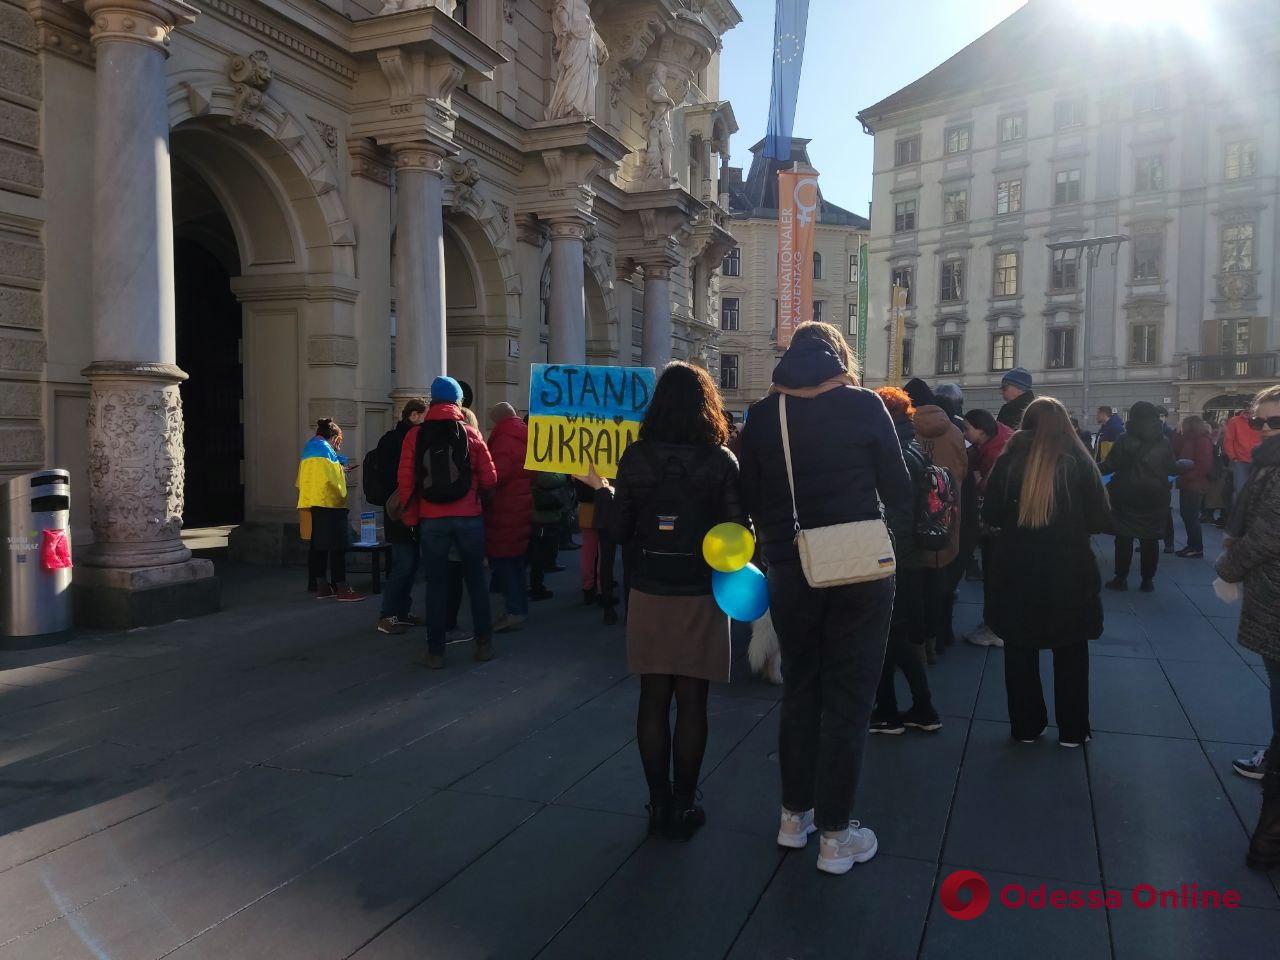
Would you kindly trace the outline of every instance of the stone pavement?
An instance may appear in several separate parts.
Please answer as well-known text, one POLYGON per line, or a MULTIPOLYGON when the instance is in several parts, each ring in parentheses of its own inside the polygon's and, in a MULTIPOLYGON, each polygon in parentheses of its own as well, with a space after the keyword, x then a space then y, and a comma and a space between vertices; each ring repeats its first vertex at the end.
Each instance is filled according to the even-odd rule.
MULTIPOLYGON (((715 687, 703 786, 710 824, 686 846, 645 840, 644 785, 632 737, 636 683, 626 676, 622 634, 579 606, 570 573, 553 578, 557 599, 535 606, 530 628, 498 640, 499 659, 475 665, 469 643, 451 647, 449 670, 432 674, 410 664, 422 641, 372 632, 376 604, 322 605, 301 593, 302 572, 222 567, 230 608, 210 618, 121 634, 81 635, 59 646, 0 650, 0 960, 435 958, 946 958, 1272 958, 1280 941, 1279 879, 1246 871, 1242 855, 1259 806, 1259 787, 1232 774, 1229 761, 1265 742, 1270 724, 1261 663, 1232 644, 1235 611, 1212 596, 1210 564, 1163 557, 1157 594, 1108 594, 1106 635, 1092 647, 1093 741, 1086 750, 1062 750, 1051 734, 1032 746, 1008 740, 1000 650, 954 647, 929 674, 946 725, 940 733, 871 738, 857 814, 880 835, 880 856, 841 879, 817 874, 810 849, 785 854, 775 846, 777 690, 745 675, 739 658, 733 684, 715 687), (1237 910, 1007 909, 997 898, 1005 884, 1130 891, 1188 884, 1240 891, 1237 910), (955 867, 980 870, 991 884, 993 904, 977 921, 955 921, 940 908, 938 885, 955 867)), ((969 630, 980 616, 978 585, 965 584, 958 628, 969 630)))

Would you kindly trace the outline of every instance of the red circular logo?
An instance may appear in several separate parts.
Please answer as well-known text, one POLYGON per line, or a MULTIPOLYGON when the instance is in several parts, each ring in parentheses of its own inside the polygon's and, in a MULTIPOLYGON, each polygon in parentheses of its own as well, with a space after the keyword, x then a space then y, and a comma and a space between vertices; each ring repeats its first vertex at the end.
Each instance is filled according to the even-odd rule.
POLYGON ((939 897, 944 909, 952 918, 964 921, 976 919, 986 911, 991 899, 988 883, 983 876, 973 870, 957 870, 948 875, 941 885, 939 897), (961 899, 961 895, 967 892, 968 896, 967 902, 961 899))

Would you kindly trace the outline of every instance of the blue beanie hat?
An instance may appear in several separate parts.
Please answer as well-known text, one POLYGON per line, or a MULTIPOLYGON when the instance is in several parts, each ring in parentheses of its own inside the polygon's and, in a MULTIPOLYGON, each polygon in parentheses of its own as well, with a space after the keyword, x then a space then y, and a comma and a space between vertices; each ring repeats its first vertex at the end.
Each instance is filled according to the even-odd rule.
POLYGON ((430 397, 433 402, 443 402, 457 404, 462 400, 463 392, 457 380, 448 376, 441 376, 435 378, 431 385, 430 392, 430 397))
POLYGON ((1017 367, 1005 373, 1001 381, 1001 386, 1008 384, 1013 386, 1025 392, 1030 391, 1033 384, 1032 377, 1029 371, 1021 367, 1017 367))

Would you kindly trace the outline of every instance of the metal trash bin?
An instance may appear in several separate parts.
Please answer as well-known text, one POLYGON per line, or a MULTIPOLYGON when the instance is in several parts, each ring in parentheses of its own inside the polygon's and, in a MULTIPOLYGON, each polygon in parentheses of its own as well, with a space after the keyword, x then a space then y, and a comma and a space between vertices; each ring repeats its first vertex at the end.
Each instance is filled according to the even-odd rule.
POLYGON ((51 469, 16 476, 0 484, 0 541, 4 548, 0 558, 0 636, 27 637, 66 631, 72 627, 70 544, 70 474, 67 470, 51 469))

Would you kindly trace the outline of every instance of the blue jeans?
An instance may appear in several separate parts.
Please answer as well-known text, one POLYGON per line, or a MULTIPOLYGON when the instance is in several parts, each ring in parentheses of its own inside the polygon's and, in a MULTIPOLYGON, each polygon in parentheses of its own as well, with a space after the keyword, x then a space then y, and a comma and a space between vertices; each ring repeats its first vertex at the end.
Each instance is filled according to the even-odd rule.
POLYGON ((448 517, 422 520, 419 525, 419 539, 427 583, 426 598, 426 617, 429 652, 440 655, 444 652, 447 629, 449 600, 450 549, 455 546, 460 554, 463 578, 470 599, 473 627, 477 636, 488 637, 492 630, 492 619, 484 573, 484 533, 482 517, 448 517))
POLYGON ((528 596, 525 585, 525 576, 527 557, 522 555, 515 557, 491 557, 489 561, 495 583, 499 591, 504 597, 507 614, 519 616, 528 616, 528 596))
POLYGON ((380 615, 383 619, 394 616, 407 616, 411 613, 412 603, 412 590, 419 567, 419 545, 412 542, 391 542, 391 562, 382 596, 380 615))
POLYGON ((1234 492, 1238 496, 1249 477, 1252 470, 1252 464, 1236 461, 1232 461, 1230 465, 1233 478, 1234 492))

